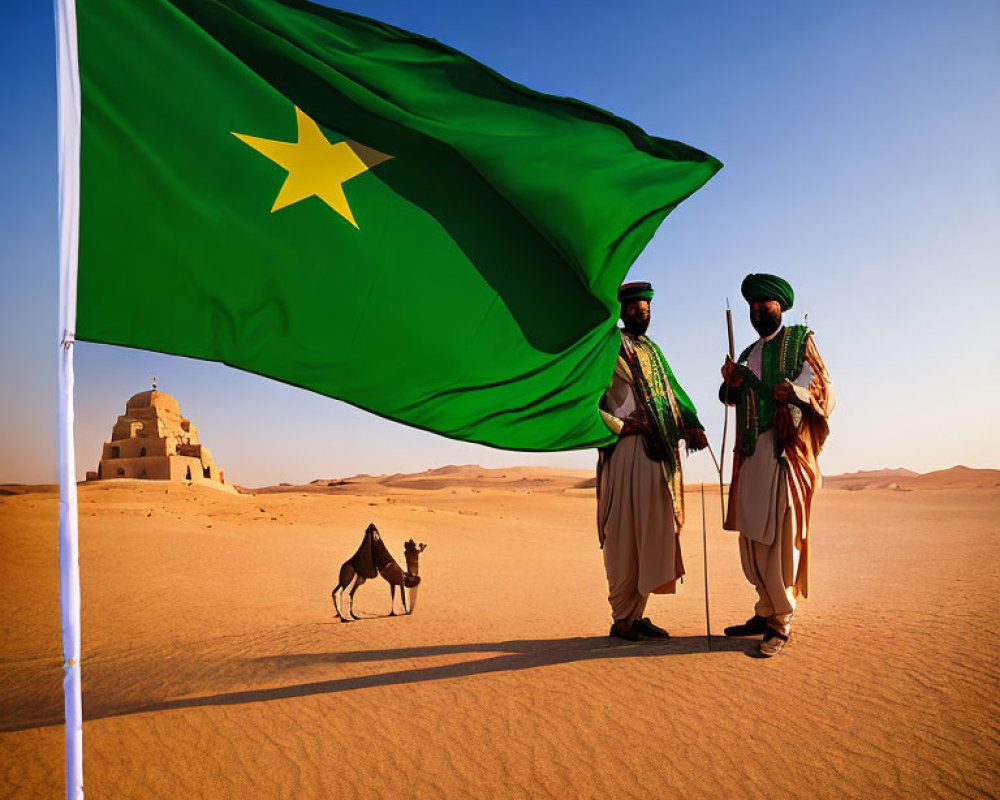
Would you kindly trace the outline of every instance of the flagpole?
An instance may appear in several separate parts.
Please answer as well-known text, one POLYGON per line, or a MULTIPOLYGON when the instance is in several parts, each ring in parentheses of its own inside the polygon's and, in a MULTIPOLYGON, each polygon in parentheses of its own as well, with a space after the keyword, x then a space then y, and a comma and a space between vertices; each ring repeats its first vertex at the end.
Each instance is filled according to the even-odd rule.
POLYGON ((54 0, 57 48, 59 198, 59 328, 60 334, 58 392, 58 473, 60 490, 59 543, 60 597, 63 651, 66 761, 65 784, 67 800, 83 800, 83 775, 80 613, 80 593, 78 539, 78 521, 74 437, 74 377, 73 362, 75 333, 79 208, 80 121, 81 111, 75 0, 54 0))
POLYGON ((77 497, 75 479, 75 457, 73 437, 73 340, 68 338, 60 348, 59 401, 58 405, 60 508, 59 533, 60 591, 64 669, 65 738, 66 742, 66 793, 68 800, 79 800, 83 797, 82 786, 82 710, 80 660, 80 587, 79 574, 77 497))

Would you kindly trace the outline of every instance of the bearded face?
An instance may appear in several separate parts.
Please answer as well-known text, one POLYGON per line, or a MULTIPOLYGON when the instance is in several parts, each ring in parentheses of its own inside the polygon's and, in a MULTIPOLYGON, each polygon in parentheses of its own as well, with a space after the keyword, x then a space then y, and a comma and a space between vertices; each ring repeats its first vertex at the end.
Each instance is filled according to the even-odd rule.
POLYGON ((651 313, 650 304, 648 300, 641 299, 631 301, 624 305, 622 311, 622 319, 624 328, 626 332, 634 336, 639 336, 645 334, 649 325, 651 313))
POLYGON ((775 333, 780 327, 782 322, 781 304, 775 300, 766 301, 755 301, 750 304, 750 320, 753 327, 763 338, 775 333))

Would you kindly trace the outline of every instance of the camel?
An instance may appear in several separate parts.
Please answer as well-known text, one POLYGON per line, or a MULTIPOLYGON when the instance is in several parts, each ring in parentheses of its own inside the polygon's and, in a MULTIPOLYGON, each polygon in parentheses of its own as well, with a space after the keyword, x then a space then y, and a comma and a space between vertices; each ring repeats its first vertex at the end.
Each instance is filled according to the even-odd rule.
MULTIPOLYGON (((426 544, 422 543, 418 546, 414 540, 410 539, 404 543, 404 554, 407 567, 407 574, 418 577, 419 565, 419 554, 426 548, 426 544)), ((410 595, 410 604, 408 613, 412 614, 415 608, 418 587, 414 586, 411 590, 410 595)))
POLYGON ((380 575, 390 584, 391 604, 390 616, 395 616, 395 588, 399 586, 405 614, 409 613, 406 601, 405 588, 415 588, 420 581, 418 576, 405 573, 390 554, 374 524, 370 524, 366 530, 361 545, 354 555, 341 566, 338 584, 331 593, 337 616, 345 622, 356 618, 353 613, 353 601, 356 590, 368 580, 380 575), (338 598, 342 599, 343 591, 354 581, 349 593, 348 617, 344 617, 338 598))

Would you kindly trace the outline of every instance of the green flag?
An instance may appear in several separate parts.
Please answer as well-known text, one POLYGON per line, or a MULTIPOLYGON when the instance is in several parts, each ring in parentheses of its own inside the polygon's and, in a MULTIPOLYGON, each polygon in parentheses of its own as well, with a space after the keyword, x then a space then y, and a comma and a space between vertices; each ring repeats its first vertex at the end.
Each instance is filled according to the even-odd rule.
POLYGON ((440 43, 372 20, 296 0, 77 0, 79 63, 82 101, 77 338, 217 361, 343 400, 386 417, 456 438, 519 450, 554 450, 597 446, 610 440, 596 406, 611 377, 618 348, 616 288, 663 218, 722 167, 719 161, 686 145, 649 136, 634 125, 581 102, 534 93, 440 43))

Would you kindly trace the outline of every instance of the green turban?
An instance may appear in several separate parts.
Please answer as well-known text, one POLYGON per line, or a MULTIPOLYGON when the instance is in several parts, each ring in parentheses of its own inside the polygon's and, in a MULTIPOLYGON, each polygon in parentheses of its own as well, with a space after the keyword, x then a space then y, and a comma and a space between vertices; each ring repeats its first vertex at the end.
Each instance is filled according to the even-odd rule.
POLYGON ((794 292, 790 284, 785 280, 775 275, 762 273, 758 274, 752 273, 745 277, 741 286, 741 293, 748 302, 775 300, 779 302, 783 312, 792 308, 794 300, 794 292))
POLYGON ((653 298, 654 292, 650 283, 646 282, 635 282, 623 284, 618 291, 618 298, 622 306, 634 300, 645 300, 649 301, 653 298))

